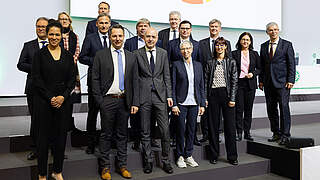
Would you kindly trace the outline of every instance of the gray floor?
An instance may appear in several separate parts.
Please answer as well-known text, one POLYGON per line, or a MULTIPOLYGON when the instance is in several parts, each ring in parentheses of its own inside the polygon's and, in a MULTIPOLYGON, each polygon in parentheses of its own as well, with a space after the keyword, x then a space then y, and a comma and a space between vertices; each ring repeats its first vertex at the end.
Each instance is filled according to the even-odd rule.
POLYGON ((267 174, 265 175, 257 176, 245 178, 241 178, 238 180, 291 180, 288 178, 283 177, 273 174, 267 174))

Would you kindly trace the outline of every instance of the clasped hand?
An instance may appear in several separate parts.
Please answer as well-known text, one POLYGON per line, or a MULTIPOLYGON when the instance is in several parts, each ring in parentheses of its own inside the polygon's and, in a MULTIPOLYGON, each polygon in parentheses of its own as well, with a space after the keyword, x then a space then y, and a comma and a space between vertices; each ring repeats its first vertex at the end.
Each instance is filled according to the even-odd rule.
POLYGON ((64 97, 62 96, 55 96, 57 97, 52 97, 51 100, 51 106, 56 108, 60 108, 64 101, 64 97))

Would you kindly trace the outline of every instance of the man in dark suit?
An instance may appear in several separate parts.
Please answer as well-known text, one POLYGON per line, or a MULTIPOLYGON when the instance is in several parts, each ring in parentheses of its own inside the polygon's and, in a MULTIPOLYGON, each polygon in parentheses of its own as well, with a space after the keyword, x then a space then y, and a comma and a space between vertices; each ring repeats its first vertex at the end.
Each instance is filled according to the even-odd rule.
POLYGON ((178 28, 181 21, 181 16, 180 12, 176 11, 171 11, 169 14, 169 20, 170 28, 162 29, 164 30, 159 31, 159 40, 163 41, 162 42, 162 47, 166 50, 168 50, 168 44, 170 40, 176 39, 179 37, 179 33, 178 28))
MULTIPOLYGON (((200 60, 204 68, 206 65, 207 61, 208 61, 212 60, 213 54, 212 55, 213 51, 214 42, 220 35, 221 29, 222 29, 221 25, 221 21, 217 19, 212 19, 209 23, 209 29, 210 37, 203 39, 199 41, 200 60)), ((208 139, 208 125, 207 123, 208 115, 206 110, 203 116, 201 116, 201 121, 200 121, 203 138, 199 141, 202 142, 206 142, 208 139)), ((231 48, 230 41, 226 40, 228 47, 227 51, 229 55, 230 58, 231 56, 231 48)), ((221 127, 223 123, 222 122, 222 117, 220 117, 220 130, 222 131, 221 127)), ((220 140, 221 142, 221 138, 219 136, 220 140)))
POLYGON ((266 33, 269 35, 270 39, 261 45, 260 53, 261 61, 261 72, 259 78, 259 87, 262 91, 264 89, 266 101, 268 117, 270 121, 271 126, 271 130, 273 134, 272 138, 268 139, 268 141, 272 142, 280 140, 279 144, 284 145, 286 144, 290 135, 291 119, 289 106, 290 90, 293 86, 295 81, 295 72, 296 74, 294 52, 293 48, 292 43, 279 37, 279 29, 277 24, 273 22, 266 25, 266 33), (279 120, 278 105, 280 110, 280 126, 279 124, 279 120))
POLYGON ((168 173, 173 173, 173 169, 170 163, 169 156, 170 151, 169 134, 168 123, 167 106, 171 107, 173 103, 172 98, 172 93, 169 66, 167 56, 167 52, 161 48, 156 47, 155 45, 158 39, 158 32, 153 28, 148 28, 145 34, 144 39, 146 43, 145 47, 139 49, 135 52, 136 58, 136 69, 134 75, 134 95, 139 98, 134 98, 134 102, 133 104, 139 108, 141 120, 141 139, 143 152, 144 172, 147 173, 151 173, 153 168, 152 161, 153 163, 151 147, 150 132, 151 115, 152 113, 160 128, 162 148, 162 154, 163 170, 168 173))
MULTIPOLYGON (((193 45, 192 60, 194 61, 198 61, 200 60, 199 51, 199 44, 197 41, 193 40, 191 35, 192 29, 192 25, 190 21, 184 20, 179 25, 179 33, 180 37, 176 39, 169 41, 168 48, 168 56, 170 67, 171 69, 172 67, 172 63, 175 61, 183 59, 183 58, 180 52, 180 43, 187 40, 191 42, 193 45)), ((176 126, 176 122, 173 118, 171 121, 170 119, 170 133, 173 140, 171 145, 175 147, 175 140, 176 126)), ((199 146, 201 145, 197 138, 195 132, 194 144, 199 146)))
MULTIPOLYGON (((36 24, 36 30, 37 38, 31 41, 25 43, 21 52, 17 67, 19 70, 27 73, 27 76, 25 88, 25 93, 27 97, 27 100, 28 108, 31 118, 30 136, 31 136, 33 141, 33 145, 31 146, 35 146, 37 137, 37 125, 32 115, 33 111, 33 102, 32 81, 31 72, 32 64, 32 60, 35 53, 48 44, 48 42, 46 32, 46 27, 48 24, 48 19, 44 17, 41 17, 37 19, 36 24)), ((27 157, 28 160, 34 160, 37 156, 34 148, 31 153, 29 153, 27 157)))
POLYGON ((101 176, 102 179, 111 180, 110 167, 110 159, 111 143, 113 132, 116 131, 117 152, 116 163, 118 172, 125 178, 132 178, 131 173, 126 169, 127 159, 127 134, 128 120, 130 112, 135 113, 137 112, 138 108, 131 108, 133 96, 133 76, 132 76, 135 63, 135 56, 130 52, 123 49, 124 33, 124 28, 120 25, 115 25, 110 28, 109 32, 111 43, 110 48, 105 48, 97 52, 94 61, 92 69, 92 89, 94 98, 99 106, 101 117, 101 125, 100 148, 101 157, 100 164, 103 168, 101 176))
POLYGON ((91 82, 92 78, 92 67, 96 53, 99 50, 109 47, 108 33, 107 33, 110 26, 110 17, 107 13, 102 13, 98 16, 98 20, 96 25, 99 31, 97 33, 93 33, 85 37, 79 57, 79 62, 83 64, 88 65, 87 82, 88 90, 88 105, 89 111, 88 109, 87 123, 88 143, 88 147, 85 152, 92 155, 94 152, 96 141, 96 129, 97 117, 99 110, 98 106, 94 100, 92 93, 92 86, 91 82))
MULTIPOLYGON (((85 36, 86 36, 92 33, 97 33, 98 31, 98 29, 96 25, 97 19, 96 19, 89 21, 86 28, 86 32, 85 36)), ((110 13, 110 5, 106 2, 100 2, 98 6, 98 14, 105 13, 109 15, 110 13)), ((117 24, 118 24, 118 23, 110 19, 111 21, 111 26, 117 24)))
MULTIPOLYGON (((144 36, 146 31, 150 26, 150 22, 149 20, 145 18, 140 18, 142 19, 139 19, 136 25, 137 36, 135 36, 126 40, 123 48, 129 51, 132 52, 145 46, 144 36)), ((137 151, 140 151, 140 137, 139 139, 140 131, 140 127, 139 112, 138 114, 132 115, 130 117, 130 122, 132 133, 134 144, 133 142, 132 149, 133 149, 137 151)), ((160 148, 160 146, 155 139, 156 124, 154 120, 151 124, 151 131, 152 137, 151 146, 154 147, 160 148)), ((156 46, 160 47, 159 46, 161 45, 158 40, 156 46)))

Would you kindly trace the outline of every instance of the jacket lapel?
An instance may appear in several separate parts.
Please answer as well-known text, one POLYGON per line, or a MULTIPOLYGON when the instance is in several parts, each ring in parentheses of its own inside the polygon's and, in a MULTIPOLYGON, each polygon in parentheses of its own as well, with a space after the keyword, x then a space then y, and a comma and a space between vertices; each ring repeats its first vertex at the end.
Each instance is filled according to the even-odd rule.
POLYGON ((283 39, 279 38, 278 44, 275 51, 274 55, 272 59, 276 59, 274 58, 277 57, 280 53, 282 50, 282 40, 283 39))
POLYGON ((148 69, 151 75, 152 73, 151 69, 148 59, 146 52, 147 53, 145 48, 142 48, 140 52, 142 57, 143 57, 143 62, 144 60, 145 65, 148 69))
MULTIPOLYGON (((155 74, 160 70, 161 62, 159 61, 162 61, 163 57, 162 59, 162 54, 160 54, 160 52, 156 46, 156 58, 155 56, 156 61, 155 65, 154 74, 155 74)), ((151 71, 151 68, 150 69, 151 71)))

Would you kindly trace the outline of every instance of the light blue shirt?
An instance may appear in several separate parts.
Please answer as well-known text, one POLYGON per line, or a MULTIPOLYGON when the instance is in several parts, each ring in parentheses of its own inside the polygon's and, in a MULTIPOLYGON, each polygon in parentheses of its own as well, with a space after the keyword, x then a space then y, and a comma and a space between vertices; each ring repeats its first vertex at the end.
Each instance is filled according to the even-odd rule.
POLYGON ((188 85, 189 83, 188 89, 188 93, 186 98, 184 102, 179 105, 197 105, 197 103, 195 99, 195 95, 194 82, 194 72, 192 60, 191 60, 189 65, 185 60, 184 63, 187 72, 188 80, 188 85))
POLYGON ((140 49, 140 48, 145 46, 145 42, 142 38, 138 36, 138 49, 140 49))

